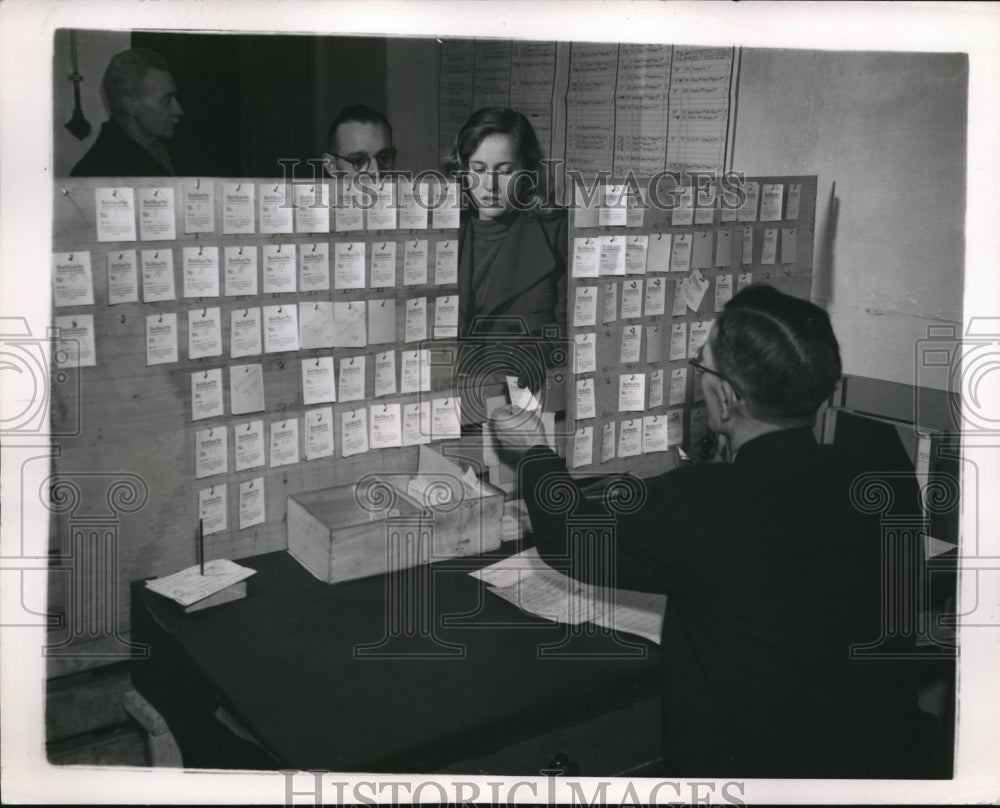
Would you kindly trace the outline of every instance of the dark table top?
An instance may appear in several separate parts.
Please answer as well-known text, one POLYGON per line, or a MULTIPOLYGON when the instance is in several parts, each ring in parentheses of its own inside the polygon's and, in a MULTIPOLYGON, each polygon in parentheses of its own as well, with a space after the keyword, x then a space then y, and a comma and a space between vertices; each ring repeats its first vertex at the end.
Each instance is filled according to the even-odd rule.
POLYGON ((654 693, 658 687, 658 646, 633 636, 613 634, 590 626, 568 627, 527 615, 467 574, 502 555, 452 560, 398 573, 330 585, 317 580, 284 551, 239 561, 254 570, 245 599, 190 614, 136 582, 132 585, 133 640, 151 644, 150 658, 133 664, 135 686, 170 722, 195 709, 191 687, 214 689, 198 705, 220 704, 259 740, 279 766, 334 771, 428 771, 529 738, 551 728, 585 720, 654 693), (183 674, 166 673, 167 665, 181 657, 183 674), (423 609, 400 606, 407 599, 423 605, 423 609))

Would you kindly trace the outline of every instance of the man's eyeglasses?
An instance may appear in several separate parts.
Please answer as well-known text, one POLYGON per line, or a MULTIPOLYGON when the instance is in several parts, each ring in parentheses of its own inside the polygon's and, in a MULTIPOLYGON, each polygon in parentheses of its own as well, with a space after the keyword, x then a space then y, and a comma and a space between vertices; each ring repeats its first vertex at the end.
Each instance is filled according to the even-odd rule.
POLYGON ((728 378, 723 374, 704 365, 702 361, 703 357, 703 351, 700 347, 694 358, 689 359, 688 363, 700 373, 708 373, 728 382, 733 389, 738 400, 742 400, 742 396, 737 386, 728 378))
POLYGON ((393 147, 382 150, 373 155, 362 152, 356 152, 349 155, 340 155, 331 153, 333 157, 350 163, 354 170, 360 172, 364 170, 374 161, 379 169, 387 170, 393 168, 397 154, 397 150, 393 147))

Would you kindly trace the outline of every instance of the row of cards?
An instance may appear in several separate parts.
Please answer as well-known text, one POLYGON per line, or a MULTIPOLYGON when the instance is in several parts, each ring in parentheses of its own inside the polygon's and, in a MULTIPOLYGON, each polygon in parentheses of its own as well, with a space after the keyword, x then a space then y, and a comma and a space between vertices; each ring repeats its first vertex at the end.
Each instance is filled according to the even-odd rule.
POLYGON ((787 196, 782 183, 736 182, 735 177, 720 196, 714 185, 697 188, 689 186, 650 190, 646 187, 623 183, 587 188, 577 185, 575 191, 576 208, 575 227, 614 226, 643 227, 644 213, 650 206, 671 210, 671 226, 709 225, 715 223, 715 213, 718 209, 721 223, 739 222, 798 220, 801 195, 801 183, 789 183, 787 196))
MULTIPOLYGON (((296 243, 262 245, 262 280, 261 284, 257 245, 236 245, 223 248, 221 282, 219 246, 184 247, 181 252, 182 297, 189 298, 236 296, 327 291, 331 289, 330 242, 296 243)), ((406 287, 429 285, 429 261, 433 259, 433 286, 458 285, 458 243, 454 238, 430 242, 425 239, 368 243, 358 241, 333 243, 333 290, 389 289, 397 286, 397 255, 402 254, 402 285, 406 287)), ((106 254, 108 305, 138 302, 142 280, 142 299, 145 303, 177 300, 174 253, 171 248, 110 251, 106 254)), ((90 305, 94 303, 93 274, 89 250, 52 254, 53 300, 56 307, 90 305)))
MULTIPOLYGON (((667 284, 673 291, 671 317, 683 317, 690 311, 699 312, 706 293, 711 283, 698 269, 686 277, 672 282, 656 278, 645 281, 638 279, 607 283, 599 286, 577 286, 574 292, 572 327, 593 327, 598 323, 597 313, 600 306, 602 324, 608 324, 617 320, 664 316, 667 284)), ((714 278, 714 312, 720 312, 733 295, 733 274, 720 274, 714 278)), ((737 274, 736 292, 753 282, 751 271, 737 274)))
MULTIPOLYGON (((301 420, 298 416, 286 416, 270 422, 266 445, 263 420, 253 420, 229 426, 217 425, 197 431, 195 472, 198 479, 230 472, 230 431, 232 432, 235 457, 234 470, 238 472, 265 466, 275 468, 335 455, 335 420, 333 407, 319 407, 305 412, 301 420)), ((375 450, 417 445, 460 437, 461 398, 451 397, 409 403, 389 402, 357 407, 340 413, 340 457, 348 457, 375 450)))
MULTIPOLYGON (((429 349, 400 352, 397 364, 397 352, 393 350, 376 353, 369 358, 366 354, 343 357, 338 362, 339 371, 335 377, 333 356, 318 356, 301 360, 302 402, 307 405, 338 402, 348 402, 367 399, 368 367, 374 370, 374 397, 431 391, 431 358, 429 349)), ((262 364, 230 365, 230 412, 237 415, 263 411, 266 407, 262 364)), ((222 401, 214 397, 219 388, 213 380, 218 378, 221 383, 221 369, 192 372, 192 391, 210 391, 213 398, 200 397, 191 399, 199 405, 191 412, 194 420, 222 414, 222 401)))
MULTIPOLYGON (((606 422, 597 429, 600 436, 600 448, 599 463, 605 463, 617 457, 624 458, 667 451, 673 446, 680 446, 683 441, 683 410, 675 409, 660 415, 653 415, 606 422)), ((577 428, 569 440, 568 453, 571 467, 576 468, 595 464, 595 428, 592 424, 577 428)), ((707 414, 704 407, 692 408, 690 422, 690 435, 702 434, 707 425, 707 414)))
MULTIPOLYGON (((229 309, 229 357, 236 358, 278 352, 333 348, 354 348, 397 342, 397 299, 388 298, 363 301, 318 301, 229 309)), ((398 302, 403 309, 403 343, 421 342, 431 336, 435 339, 456 338, 458 331, 459 298, 454 294, 435 298, 417 297, 398 302)), ((187 311, 188 359, 222 356, 223 351, 223 314, 218 306, 187 311)), ((147 365, 178 362, 178 313, 171 312, 146 316, 147 365)))
POLYGON ((650 235, 607 235, 574 238, 572 266, 572 276, 579 278, 633 275, 664 272, 687 272, 693 269, 721 268, 739 264, 793 264, 796 260, 797 228, 765 228, 759 253, 755 253, 754 227, 745 227, 741 229, 725 229, 687 233, 657 233, 650 235), (778 255, 780 238, 780 262, 778 255))
MULTIPOLYGON (((208 535, 228 530, 228 497, 227 485, 220 484, 198 491, 198 508, 203 534, 208 535)), ((263 477, 258 477, 238 484, 238 498, 239 506, 238 525, 240 530, 264 523, 266 519, 265 506, 265 489, 263 477)))
MULTIPOLYGON (((668 330, 659 325, 643 326, 624 325, 621 329, 620 348, 618 361, 623 364, 641 362, 643 339, 644 334, 646 349, 645 360, 648 365, 663 361, 664 342, 667 342, 667 361, 679 361, 692 358, 707 340, 714 320, 673 323, 668 330)), ((577 375, 597 372, 597 336, 596 331, 574 334, 573 371, 577 375)))
MULTIPOLYGON (((222 183, 218 206, 214 181, 196 179, 182 186, 181 227, 184 234, 216 234, 216 219, 221 211, 222 235, 313 233, 331 233, 331 210, 335 232, 396 230, 457 229, 460 211, 457 183, 421 182, 384 178, 356 185, 330 182, 272 181, 264 183, 238 182, 222 183)), ((179 213, 173 186, 143 188, 122 186, 94 188, 96 232, 98 242, 167 241, 177 239, 179 213)))
MULTIPOLYGON (((397 342, 397 302, 395 297, 364 301, 316 301, 229 310, 229 356, 233 358, 311 349, 356 348, 397 342)), ((419 297, 399 302, 403 309, 403 343, 416 343, 429 339, 457 338, 459 301, 456 295, 433 298, 419 297)), ((94 318, 91 314, 55 316, 56 340, 55 364, 59 367, 91 367, 97 364, 94 318)), ((220 307, 204 307, 186 312, 188 358, 193 360, 221 356, 223 352, 223 315, 220 307)), ((179 328, 177 312, 164 312, 145 316, 146 366, 179 362, 179 328)))
MULTIPOLYGON (((680 406, 686 403, 688 367, 670 369, 668 399, 664 401, 664 370, 660 368, 648 373, 623 373, 618 375, 618 395, 616 413, 641 412, 665 406, 680 406)), ((571 420, 578 421, 590 420, 598 417, 595 386, 598 382, 594 375, 576 379, 575 412, 571 413, 571 420)), ((703 400, 700 387, 696 384, 694 398, 695 402, 703 400)), ((605 382, 609 385, 614 383, 612 377, 605 377, 605 382)))

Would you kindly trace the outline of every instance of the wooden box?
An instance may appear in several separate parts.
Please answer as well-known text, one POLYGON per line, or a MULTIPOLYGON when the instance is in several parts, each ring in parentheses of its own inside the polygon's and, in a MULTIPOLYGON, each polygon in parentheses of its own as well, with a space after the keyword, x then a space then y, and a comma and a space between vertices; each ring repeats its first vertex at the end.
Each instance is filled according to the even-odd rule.
POLYGON ((420 508, 401 497, 395 497, 387 508, 377 509, 371 501, 368 508, 362 506, 357 495, 357 484, 351 484, 292 495, 288 497, 287 512, 288 552, 318 579, 331 583, 384 574, 389 570, 391 556, 394 569, 403 568, 427 562, 427 521, 420 508))
POLYGON ((477 555, 498 548, 502 540, 502 520, 504 508, 504 492, 487 482, 475 480, 474 475, 463 473, 459 465, 430 447, 421 445, 417 473, 406 479, 406 490, 398 476, 393 476, 392 481, 402 499, 412 506, 423 510, 432 529, 432 540, 430 562, 456 556, 477 555))

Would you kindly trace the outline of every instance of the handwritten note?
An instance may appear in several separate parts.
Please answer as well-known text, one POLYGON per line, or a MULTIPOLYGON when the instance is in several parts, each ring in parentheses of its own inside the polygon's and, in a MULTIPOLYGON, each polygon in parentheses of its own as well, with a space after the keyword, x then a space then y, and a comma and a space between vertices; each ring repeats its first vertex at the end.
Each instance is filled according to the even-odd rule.
POLYGON ((169 598, 186 607, 239 582, 255 574, 255 570, 241 566, 227 559, 216 559, 205 562, 203 575, 198 564, 174 574, 147 581, 145 586, 150 590, 169 598))
POLYGON ((233 365, 229 367, 230 381, 231 409, 232 414, 245 414, 265 410, 265 404, 262 366, 257 363, 247 365, 233 365))

